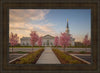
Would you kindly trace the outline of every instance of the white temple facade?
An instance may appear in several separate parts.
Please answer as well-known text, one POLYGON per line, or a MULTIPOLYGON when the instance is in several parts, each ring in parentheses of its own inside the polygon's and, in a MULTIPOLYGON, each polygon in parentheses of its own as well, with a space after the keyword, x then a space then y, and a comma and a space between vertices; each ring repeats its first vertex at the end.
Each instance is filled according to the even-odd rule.
MULTIPOLYGON (((54 46, 54 37, 50 35, 46 35, 42 37, 42 46, 54 46)), ((21 43, 20 42, 21 46, 31 46, 30 39, 30 37, 24 37, 20 39, 21 43)), ((37 45, 37 44, 38 43, 34 44, 37 45)))
MULTIPOLYGON (((50 35, 46 35, 42 37, 42 46, 54 46, 54 39, 56 38, 50 35)), ((22 46, 31 46, 30 41, 30 37, 22 37, 20 40, 21 47, 22 46)), ((71 46, 74 46, 75 44, 75 39, 71 36, 71 41, 70 39, 71 46)), ((71 35, 70 32, 69 34, 69 30, 68 19, 67 21, 67 25, 65 33, 71 35)), ((37 45, 37 44, 38 43, 34 44, 37 45)))

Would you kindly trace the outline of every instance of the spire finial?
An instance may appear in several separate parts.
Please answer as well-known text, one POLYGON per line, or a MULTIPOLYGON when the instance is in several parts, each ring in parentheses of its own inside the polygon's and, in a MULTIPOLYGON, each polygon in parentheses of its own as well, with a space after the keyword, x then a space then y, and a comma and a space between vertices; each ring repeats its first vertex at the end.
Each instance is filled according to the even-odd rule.
POLYGON ((68 23, 68 17, 67 20, 67 28, 69 28, 68 23))
POLYGON ((68 19, 67 17, 67 21, 68 23, 68 19))

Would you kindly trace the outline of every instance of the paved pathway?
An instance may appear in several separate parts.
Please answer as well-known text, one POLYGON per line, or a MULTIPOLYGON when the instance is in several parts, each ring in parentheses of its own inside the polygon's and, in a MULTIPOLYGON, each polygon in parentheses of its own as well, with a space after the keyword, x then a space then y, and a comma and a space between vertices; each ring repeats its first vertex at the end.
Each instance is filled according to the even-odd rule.
POLYGON ((45 47, 45 49, 43 53, 42 53, 40 57, 36 63, 37 64, 62 64, 60 62, 50 47, 45 47))

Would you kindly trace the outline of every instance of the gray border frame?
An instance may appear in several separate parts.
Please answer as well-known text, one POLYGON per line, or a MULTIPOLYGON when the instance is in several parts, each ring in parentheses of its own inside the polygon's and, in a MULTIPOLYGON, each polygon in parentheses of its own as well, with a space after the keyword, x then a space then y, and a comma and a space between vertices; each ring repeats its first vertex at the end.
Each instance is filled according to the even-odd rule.
MULTIPOLYGON (((5 65, 5 63, 4 64, 1 64, 1 63, 3 63, 3 62, 1 62, 1 61, 5 61, 6 60, 6 61, 8 61, 5 59, 5 60, 3 60, 3 57, 5 57, 5 54, 3 55, 3 54, 1 54, 3 50, 3 53, 5 53, 5 51, 6 51, 6 53, 8 52, 5 50, 2 49, 2 46, 4 43, 2 43, 3 42, 2 39, 3 39, 3 35, 2 34, 3 34, 2 32, 4 31, 4 35, 8 35, 6 34, 7 32, 5 30, 2 30, 2 27, 0 27, 0 32, 1 34, 0 35, 2 35, 2 37, 0 36, 1 38, 0 39, 1 41, 0 41, 0 68, 2 73, 8 73, 9 72, 9 73, 14 73, 15 72, 15 73, 22 72, 22 73, 25 72, 25 71, 22 70, 14 69, 19 71, 12 71, 11 69, 10 71, 6 70, 8 68, 6 64, 5 69, 2 66, 4 66, 5 65)), ((78 69, 77 71, 70 71, 69 69, 68 71, 60 70, 60 71, 59 70, 56 70, 56 71, 51 71, 51 70, 48 71, 26 71, 28 73, 28 72, 32 73, 33 72, 39 73, 42 72, 42 73, 46 72, 47 73, 50 72, 50 73, 52 72, 52 73, 57 72, 57 73, 64 73, 67 72, 67 73, 75 73, 76 72, 76 73, 86 73, 87 72, 87 73, 92 73, 93 72, 93 73, 99 73, 100 72, 99 68, 100 69, 100 63, 99 62, 100 61, 99 54, 100 53, 100 50, 98 49, 98 66, 96 70, 93 70, 93 71, 92 70, 89 70, 89 71, 85 71, 84 70, 82 71, 81 70, 79 71, 78 69)), ((85 0, 84 1, 79 1, 78 0, 76 2, 73 0, 73 1, 69 1, 69 0, 68 1, 65 1, 65 0, 59 1, 59 0, 55 0, 54 2, 53 0, 49 0, 49 1, 44 0, 43 2, 40 1, 41 0, 33 1, 33 3, 51 3, 52 4, 52 3, 84 3, 85 2, 85 3, 97 3, 98 4, 98 7, 97 7, 98 8, 98 13, 99 13, 99 9, 100 9, 99 7, 99 0, 91 1, 91 0, 88 1, 86 2, 85 0)), ((1 21, 0 22, 1 22, 1 25, 0 26, 2 26, 3 23, 2 22, 4 17, 5 17, 5 15, 4 16, 2 16, 3 13, 2 12, 2 10, 4 8, 5 5, 3 6, 3 4, 5 4, 5 3, 8 4, 8 3, 17 3, 20 4, 20 3, 27 3, 27 1, 25 0, 24 1, 22 0, 22 1, 18 0, 16 2, 15 0, 9 0, 9 1, 6 1, 6 0, 2 1, 2 3, 1 3, 2 5, 1 5, 2 6, 0 10, 1 10, 1 21)), ((99 17, 100 17, 100 15, 98 14, 99 15, 97 19, 98 19, 98 22, 97 22, 99 27, 98 28, 100 27, 99 24, 100 22, 99 22, 99 17)), ((98 36, 97 40, 100 40, 99 38, 99 35, 97 35, 97 34, 99 34, 99 29, 98 29, 98 33, 94 35, 97 35, 98 36)), ((32 2, 31 0, 28 0, 29 3, 32 2)), ((97 32, 97 31, 93 31, 93 34, 94 32, 97 32)), ((18 66, 18 67, 23 67, 23 66, 18 66)), ((99 48, 99 45, 95 47, 98 47, 99 48)), ((95 24, 95 23, 92 23, 92 24, 95 24)), ((6 27, 6 29, 9 29, 6 27)), ((97 45, 94 43, 94 45, 97 45)), ((49 66, 49 65, 46 65, 46 66, 49 66)), ((62 67, 65 65, 62 65, 62 67)), ((51 67, 48 68, 51 69, 51 67)), ((97 28, 97 26, 95 28, 97 28)), ((5 38, 4 40, 6 40, 5 38)), ((70 6, 72 6, 70 5, 70 6)), ((99 41, 98 42, 99 43, 99 41)), ((29 4, 30 5, 30 4, 29 4)), ((5 11, 4 11, 5 12, 5 11)), ((4 13, 5 14, 5 13, 4 13)), ((92 19, 93 20, 93 19, 92 19)), ((5 24, 5 23, 4 23, 5 24)), ((93 27, 93 26, 92 26, 93 27)), ((96 29, 95 29, 96 30, 96 29)), ((91 31, 92 32, 92 31, 91 31)), ((7 38, 7 37, 6 37, 7 38)), ((95 41, 94 41, 95 42, 95 41)), ((80 67, 80 66, 79 66, 80 67)), ((13 69, 13 68, 12 68, 13 69)), ((42 68, 41 69, 42 69, 42 68)))

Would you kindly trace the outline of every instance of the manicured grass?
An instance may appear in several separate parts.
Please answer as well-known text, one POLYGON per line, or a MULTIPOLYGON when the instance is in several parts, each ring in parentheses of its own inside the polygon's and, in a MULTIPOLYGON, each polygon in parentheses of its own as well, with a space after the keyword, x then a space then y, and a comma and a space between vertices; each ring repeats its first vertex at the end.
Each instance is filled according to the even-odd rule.
POLYGON ((16 53, 23 54, 28 52, 19 51, 16 53))
POLYGON ((90 46, 68 46, 68 48, 90 48, 90 46))
POLYGON ((67 55, 63 52, 57 49, 52 49, 62 64, 81 64, 83 63, 78 60, 74 58, 69 55, 67 55))
POLYGON ((8 52, 11 53, 15 53, 22 54, 29 53, 27 52, 22 51, 19 51, 15 52, 8 52))
POLYGON ((20 60, 17 60, 11 64, 35 64, 35 62, 36 62, 43 51, 45 49, 40 49, 36 51, 28 54, 28 55, 24 57, 19 59, 20 60))
POLYGON ((73 51, 66 51, 69 53, 73 53, 73 51))
MULTIPOLYGON (((66 48, 90 48, 90 46, 86 47, 87 46, 69 46, 66 48)), ((31 46, 14 46, 13 48, 31 48, 33 47, 31 46)), ((46 46, 34 46, 33 48, 44 48, 46 46)), ((50 47, 57 48, 54 46, 48 46, 50 47)), ((58 46, 58 48, 63 48, 60 46, 58 46)), ((11 48, 13 47, 9 46, 9 48, 11 48)))
POLYGON ((85 54, 87 52, 83 51, 80 51, 80 54, 85 54))
MULTIPOLYGON (((86 47, 88 46, 69 46, 66 48, 92 48, 90 46, 86 47)), ((57 47, 53 46, 51 47, 56 48, 63 48, 60 46, 57 47)))
MULTIPOLYGON (((31 48, 33 47, 31 46, 14 46, 13 48, 31 48)), ((41 47, 37 46, 35 46, 32 48, 44 48, 44 46, 39 46, 41 47)), ((12 48, 11 46, 8 48, 12 48)))

